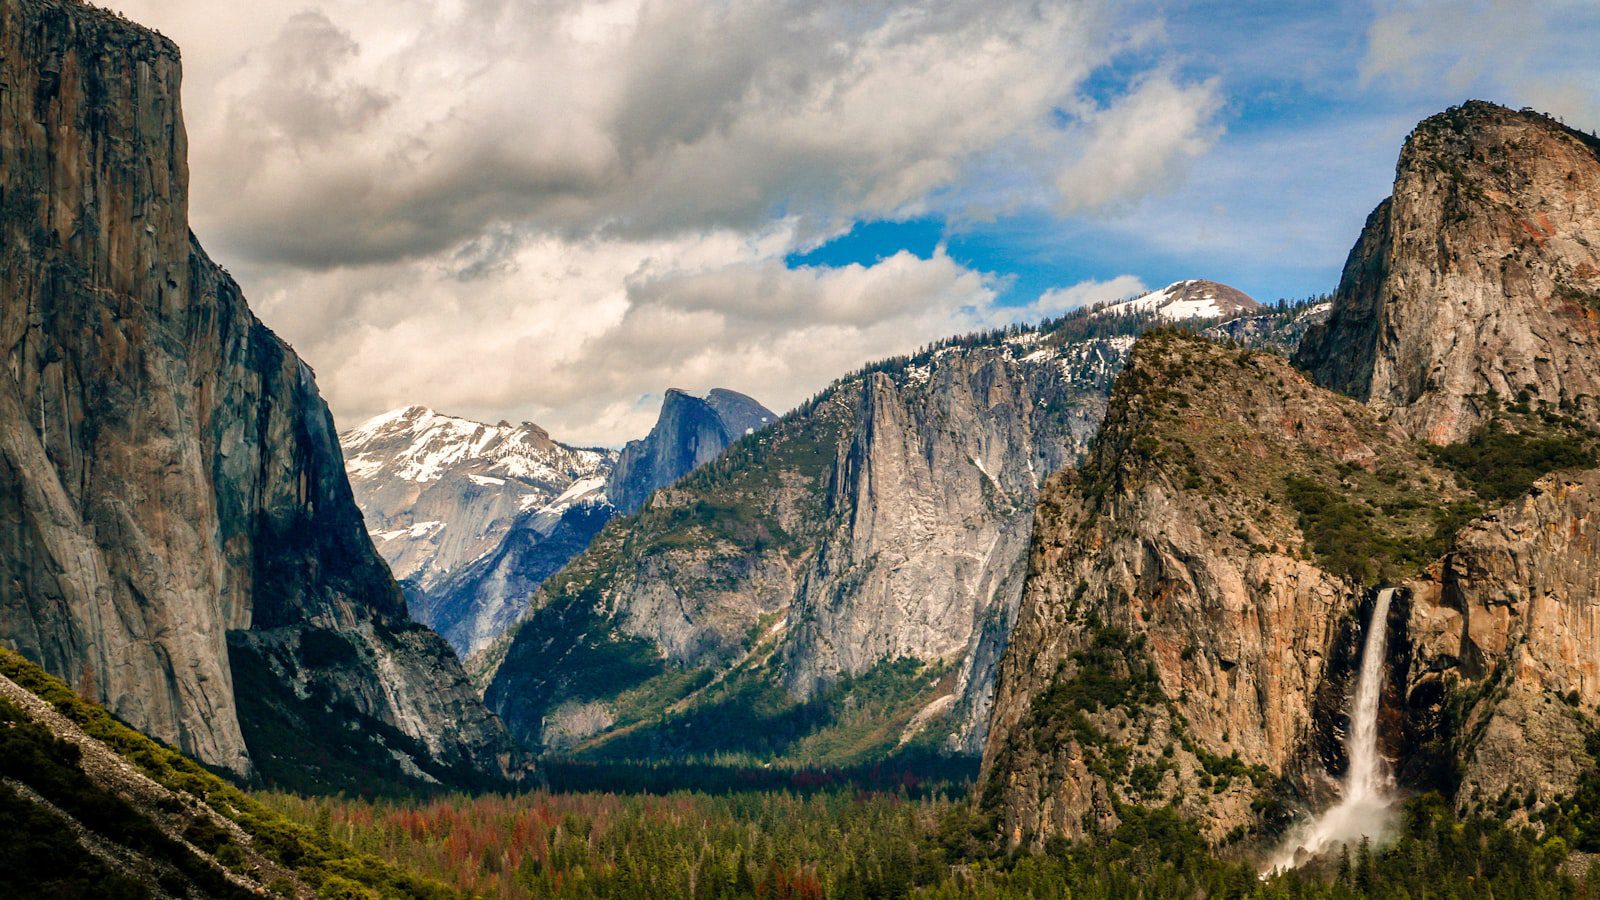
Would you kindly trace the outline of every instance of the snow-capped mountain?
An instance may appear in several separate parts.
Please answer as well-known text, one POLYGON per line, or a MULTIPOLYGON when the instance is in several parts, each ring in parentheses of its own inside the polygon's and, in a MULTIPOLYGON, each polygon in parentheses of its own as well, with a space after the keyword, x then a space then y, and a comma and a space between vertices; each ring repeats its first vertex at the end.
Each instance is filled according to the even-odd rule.
POLYGON ((532 423, 487 425, 413 405, 381 415, 341 435, 349 478, 374 542, 406 587, 411 617, 443 635, 464 658, 489 643, 519 617, 536 588, 582 550, 618 511, 635 509, 653 492, 721 454, 733 441, 776 420, 776 415, 746 395, 714 388, 705 397, 674 389, 665 393, 661 415, 646 438, 630 442, 622 451, 576 448, 556 441, 532 423))
POLYGON ((616 451, 574 447, 552 440, 546 431, 533 423, 491 425, 441 414, 419 405, 387 412, 341 435, 348 476, 374 541, 396 576, 426 590, 454 571, 496 549, 519 517, 526 514, 553 527, 569 507, 605 503, 604 485, 617 459, 616 451))
POLYGON ((1152 313, 1168 321, 1215 318, 1226 319, 1265 312, 1266 308, 1248 295, 1230 286, 1207 280, 1192 279, 1178 282, 1135 298, 1107 305, 1098 311, 1096 315, 1111 315, 1135 313, 1152 313))

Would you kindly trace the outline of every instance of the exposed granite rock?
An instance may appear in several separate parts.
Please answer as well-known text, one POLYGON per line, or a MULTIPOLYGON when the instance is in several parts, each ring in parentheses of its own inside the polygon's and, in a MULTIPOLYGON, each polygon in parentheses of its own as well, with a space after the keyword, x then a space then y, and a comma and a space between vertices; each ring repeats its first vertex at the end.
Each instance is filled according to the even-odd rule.
MULTIPOLYGON (((886 661, 907 657, 954 666, 961 674, 939 691, 960 696, 961 706, 927 724, 974 748, 981 739, 993 670, 1017 600, 1034 495, 1044 476, 1081 453, 1098 422, 1109 383, 1132 337, 1111 337, 1064 345, 1048 335, 1028 331, 950 346, 844 380, 770 429, 742 440, 722 458, 655 496, 636 516, 613 522, 567 570, 547 584, 531 618, 477 661, 488 682, 486 698, 520 736, 538 743, 544 718, 566 703, 607 703, 617 729, 693 704, 698 670, 717 682, 735 672, 803 698, 886 661), (619 696, 651 678, 659 679, 662 706, 626 713, 615 705, 619 696), (581 668, 606 672, 605 679, 582 679, 581 668)), ((563 727, 564 742, 587 738, 563 727)), ((919 708, 939 698, 918 696, 919 708)))
POLYGON ((607 482, 606 492, 613 505, 625 514, 636 511, 656 489, 671 484, 719 455, 735 441, 776 421, 777 416, 746 395, 720 388, 712 389, 703 397, 674 388, 666 391, 658 420, 644 439, 627 442, 607 482))
MULTIPOLYGON (((246 774, 253 723, 240 721, 228 648, 229 633, 374 629, 405 616, 401 593, 368 538, 350 493, 330 416, 304 363, 253 316, 233 280, 205 256, 188 231, 186 149, 180 113, 178 51, 171 43, 106 12, 65 0, 0 0, 0 264, 0 527, 0 638, 87 690, 129 723, 212 764, 246 774)), ((457 672, 422 671, 395 646, 391 665, 363 670, 366 686, 392 698, 372 714, 442 754, 502 774, 513 749, 496 722, 470 699, 457 672), (460 721, 423 720, 408 696, 453 681, 460 721)), ((310 707, 344 700, 337 691, 324 698, 302 698, 310 707)))
POLYGON ((615 451, 572 447, 553 440, 533 423, 487 425, 414 406, 386 413, 340 435, 351 483, 375 543, 406 586, 407 604, 413 619, 438 631, 464 658, 486 646, 523 612, 534 588, 584 548, 614 511, 604 487, 618 456, 615 451))
MULTIPOLYGON (((1600 406, 1600 142, 1539 114, 1474 101, 1426 120, 1409 137, 1399 159, 1394 194, 1374 211, 1348 260, 1328 323, 1308 333, 1296 358, 1318 381, 1365 401, 1415 436, 1438 444, 1462 440, 1512 407, 1572 416, 1592 427, 1600 406)), ((1407 662, 1407 762, 1412 777, 1458 791, 1462 805, 1492 802, 1506 792, 1548 799, 1574 786, 1595 701, 1600 645, 1594 602, 1600 592, 1589 520, 1596 504, 1594 475, 1551 476, 1533 492, 1464 531, 1450 555, 1411 586, 1414 653, 1407 662)))
MULTIPOLYGON (((1251 804, 1282 778, 1307 797, 1326 790, 1327 767, 1343 765, 1330 739, 1350 671, 1352 626, 1367 593, 1348 572, 1331 571, 1289 495, 1295 484, 1327 486, 1374 508, 1463 496, 1401 433, 1357 403, 1315 387, 1276 356, 1226 348, 1195 337, 1167 334, 1142 338, 1118 384, 1104 428, 1081 468, 1052 478, 1039 502, 1026 591, 1001 669, 982 776, 983 800, 1012 844, 1116 824, 1115 802, 1173 803, 1199 820, 1213 839, 1258 821, 1251 804)), ((1419 539, 1434 527, 1426 512, 1391 516, 1371 524, 1394 543, 1419 539)))
POLYGON ((1241 826, 1271 825, 1244 801, 1324 803, 1344 763, 1337 739, 1372 584, 1404 582, 1390 613, 1389 674, 1380 705, 1379 735, 1404 787, 1452 790, 1459 806, 1525 816, 1524 797, 1544 803, 1571 791, 1590 758, 1600 660, 1600 567, 1593 527, 1600 472, 1549 475, 1529 494, 1461 529, 1488 501, 1431 464, 1437 453, 1418 442, 1453 443, 1514 412, 1511 428, 1581 430, 1597 413, 1600 199, 1598 143, 1541 116, 1472 103, 1421 123, 1401 155, 1394 195, 1372 214, 1348 261, 1326 322, 1312 326, 1295 358, 1318 381, 1366 404, 1350 404, 1247 355, 1234 367, 1203 364, 1225 351, 1193 343, 1181 354, 1140 343, 1091 458, 1049 486, 1041 500, 1023 607, 1004 660, 985 763, 983 799, 1013 844, 1113 824, 1118 802, 1175 803, 1201 820, 1214 840, 1241 826), (1254 775, 1255 790, 1238 791, 1239 769, 1254 775))
POLYGON ((464 659, 487 648, 523 615, 539 586, 587 548, 602 528, 617 512, 598 489, 595 495, 558 502, 543 509, 518 515, 494 549, 444 578, 430 590, 413 592, 412 614, 415 619, 437 629, 464 659))
POLYGON ((1541 115, 1474 101, 1426 120, 1410 135, 1400 156, 1393 195, 1375 209, 1347 261, 1329 322, 1306 337, 1295 360, 1320 383, 1355 397, 1394 417, 1412 435, 1440 444, 1462 439, 1490 416, 1498 400, 1533 399, 1595 421, 1600 406, 1600 142, 1541 115))
POLYGON ((1412 585, 1415 596, 1409 628, 1416 648, 1409 662, 1408 689, 1418 711, 1456 699, 1455 719, 1423 719, 1415 741, 1444 740, 1442 751, 1452 755, 1462 805, 1490 803, 1508 792, 1519 801, 1531 793, 1544 802, 1572 792, 1582 769, 1593 764, 1584 742, 1597 725, 1595 710, 1600 701, 1600 471, 1549 475, 1529 494, 1466 528, 1433 575, 1412 585))

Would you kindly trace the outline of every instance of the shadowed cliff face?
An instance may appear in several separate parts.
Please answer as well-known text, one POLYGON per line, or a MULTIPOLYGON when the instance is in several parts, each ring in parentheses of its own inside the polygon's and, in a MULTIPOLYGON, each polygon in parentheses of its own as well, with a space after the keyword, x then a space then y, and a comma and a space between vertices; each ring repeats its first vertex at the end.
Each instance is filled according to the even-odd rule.
MULTIPOLYGON (((361 667, 352 677, 372 685, 369 714, 427 746, 435 761, 502 773, 512 750, 496 723, 462 692, 457 723, 427 715, 460 676, 405 662, 382 623, 405 619, 402 595, 372 546, 350 494, 332 422, 307 365, 252 316, 235 282, 205 256, 188 231, 186 149, 180 112, 178 51, 171 43, 90 6, 41 0, 0 0, 0 319, 0 611, 0 637, 80 685, 126 720, 212 764, 247 773, 256 721, 241 721, 228 649, 230 631, 247 644, 265 635, 343 630, 396 664, 361 667)), ((299 702, 338 708, 345 701, 337 689, 299 702)))
POLYGON ((1391 415, 1413 436, 1441 444, 1461 440, 1493 414, 1494 400, 1532 399, 1594 421, 1600 407, 1600 143, 1538 114, 1515 112, 1477 101, 1423 121, 1407 140, 1398 163, 1394 194, 1375 209, 1347 262, 1329 321, 1304 340, 1295 361, 1321 384, 1358 398, 1391 415))

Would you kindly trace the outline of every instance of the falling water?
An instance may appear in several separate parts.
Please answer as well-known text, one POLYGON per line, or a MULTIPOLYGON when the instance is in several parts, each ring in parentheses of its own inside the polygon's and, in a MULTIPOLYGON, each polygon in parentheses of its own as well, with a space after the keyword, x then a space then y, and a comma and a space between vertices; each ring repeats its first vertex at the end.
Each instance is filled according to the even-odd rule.
POLYGON ((1281 871, 1295 866, 1299 860, 1316 854, 1327 848, 1358 841, 1364 837, 1378 839, 1389 820, 1392 783, 1387 761, 1379 753, 1377 723, 1384 672, 1387 616, 1393 592, 1393 588, 1384 588, 1378 593, 1368 626, 1346 744, 1349 767, 1341 787, 1341 801, 1306 824, 1294 830, 1269 867, 1268 872, 1281 871))

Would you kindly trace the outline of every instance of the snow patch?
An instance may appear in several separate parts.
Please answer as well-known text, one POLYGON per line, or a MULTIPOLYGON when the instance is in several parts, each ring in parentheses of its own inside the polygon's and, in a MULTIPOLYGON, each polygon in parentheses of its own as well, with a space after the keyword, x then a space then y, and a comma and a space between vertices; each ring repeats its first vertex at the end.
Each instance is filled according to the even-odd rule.
POLYGON ((446 527, 446 523, 437 520, 417 523, 405 528, 376 532, 372 536, 385 542, 402 538, 414 539, 429 535, 446 527))

